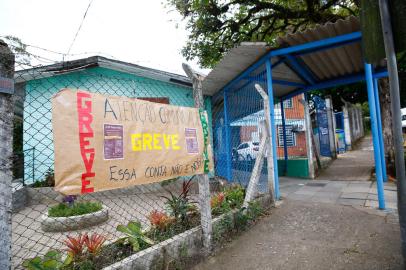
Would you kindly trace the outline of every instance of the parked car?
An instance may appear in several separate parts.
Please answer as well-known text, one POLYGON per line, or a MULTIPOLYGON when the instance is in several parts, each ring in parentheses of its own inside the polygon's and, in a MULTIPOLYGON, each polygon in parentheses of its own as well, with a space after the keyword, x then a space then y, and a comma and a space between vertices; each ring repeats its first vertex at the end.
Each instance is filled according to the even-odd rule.
POLYGON ((402 108, 404 109, 401 109, 402 119, 402 127, 403 133, 406 133, 406 108, 402 108))
POLYGON ((237 147, 233 149, 233 160, 237 160, 239 161, 244 160, 251 161, 255 159, 256 159, 259 149, 259 142, 243 142, 237 147))

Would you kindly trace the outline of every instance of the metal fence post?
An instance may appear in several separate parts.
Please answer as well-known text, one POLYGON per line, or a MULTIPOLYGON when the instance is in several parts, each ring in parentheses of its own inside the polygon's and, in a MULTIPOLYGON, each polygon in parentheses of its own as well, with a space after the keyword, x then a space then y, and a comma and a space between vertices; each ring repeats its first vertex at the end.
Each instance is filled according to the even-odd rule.
MULTIPOLYGON (((201 217, 201 225, 203 233, 203 241, 204 253, 207 255, 211 250, 212 219, 211 211, 210 198, 210 187, 209 178, 207 174, 202 174, 197 176, 199 188, 199 198, 201 217)), ((183 68, 186 73, 193 83, 193 95, 196 108, 203 109, 204 107, 204 102, 202 90, 202 80, 205 78, 191 69, 187 64, 182 64, 183 68)))
POLYGON ((392 120, 392 129, 394 138, 395 152, 395 162, 398 196, 398 208, 402 247, 402 252, 404 263, 406 263, 406 205, 405 201, 406 197, 406 184, 405 161, 403 145, 402 123, 401 120, 400 94, 397 64, 396 55, 393 37, 389 4, 387 0, 379 0, 380 14, 387 61, 389 75, 390 93, 392 120))
POLYGON ((374 88, 375 104, 377 116, 377 121, 379 137, 380 149, 381 153, 382 171, 383 181, 386 182, 387 180, 386 162, 385 157, 384 145, 382 129, 382 123, 380 106, 379 99, 378 83, 378 79, 374 79, 374 85, 373 83, 374 88))
POLYGON ((12 190, 11 186, 12 182, 12 156, 13 134, 13 119, 14 115, 13 110, 13 105, 12 94, 6 90, 12 90, 14 85, 13 79, 14 77, 14 55, 8 47, 6 43, 0 40, 0 124, 0 248, 0 269, 11 269, 11 224, 12 190))
POLYGON ((365 77, 367 85, 368 97, 368 101, 370 110, 371 122, 371 127, 373 143, 374 153, 375 167, 377 182, 377 188, 379 207, 381 209, 385 209, 384 190, 381 166, 382 165, 381 160, 379 137, 379 135, 376 112, 375 104, 375 99, 373 86, 372 69, 371 64, 364 63, 365 71, 365 77))
MULTIPOLYGON (((230 125, 228 115, 228 105, 227 107, 228 102, 227 93, 227 89, 224 89, 223 105, 224 107, 224 118, 225 134, 225 138, 226 158, 226 177, 228 181, 232 181, 232 158, 233 160, 232 153, 232 149, 230 139, 231 141, 230 130, 230 125)), ((238 154, 236 158, 238 162, 238 154)))

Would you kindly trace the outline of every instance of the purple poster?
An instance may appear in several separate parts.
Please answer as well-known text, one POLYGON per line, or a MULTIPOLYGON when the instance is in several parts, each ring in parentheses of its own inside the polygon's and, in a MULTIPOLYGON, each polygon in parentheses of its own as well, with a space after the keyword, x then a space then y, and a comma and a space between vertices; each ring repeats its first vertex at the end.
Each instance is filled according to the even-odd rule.
POLYGON ((187 149, 187 152, 190 154, 195 154, 199 153, 199 150, 197 138, 197 134, 196 129, 192 128, 185 128, 185 137, 187 149))
POLYGON ((123 159, 123 125, 104 124, 104 160, 119 159, 123 159))

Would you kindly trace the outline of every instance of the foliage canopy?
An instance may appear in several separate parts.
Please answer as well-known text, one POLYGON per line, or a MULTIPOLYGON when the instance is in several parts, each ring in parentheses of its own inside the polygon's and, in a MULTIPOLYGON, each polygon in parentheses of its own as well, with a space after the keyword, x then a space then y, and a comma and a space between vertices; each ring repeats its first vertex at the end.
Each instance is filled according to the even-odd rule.
POLYGON ((240 42, 249 41, 264 41, 273 46, 276 37, 289 32, 295 32, 321 23, 332 22, 349 16, 358 14, 358 1, 352 0, 239 0, 226 1, 221 0, 167 0, 167 6, 173 8, 181 14, 186 23, 186 27, 189 32, 188 40, 182 50, 183 56, 188 60, 197 58, 201 66, 209 68, 214 66, 221 58, 225 52, 240 42))

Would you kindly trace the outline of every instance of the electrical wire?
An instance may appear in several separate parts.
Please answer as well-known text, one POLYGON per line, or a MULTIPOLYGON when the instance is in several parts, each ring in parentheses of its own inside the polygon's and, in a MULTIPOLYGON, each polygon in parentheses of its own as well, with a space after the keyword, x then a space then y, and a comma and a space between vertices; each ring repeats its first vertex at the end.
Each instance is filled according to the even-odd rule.
POLYGON ((80 24, 78 29, 77 30, 73 40, 72 41, 72 42, 67 52, 67 54, 68 56, 71 50, 81 29, 84 21, 87 15, 89 9, 93 1, 94 0, 90 0, 86 10, 80 24))

